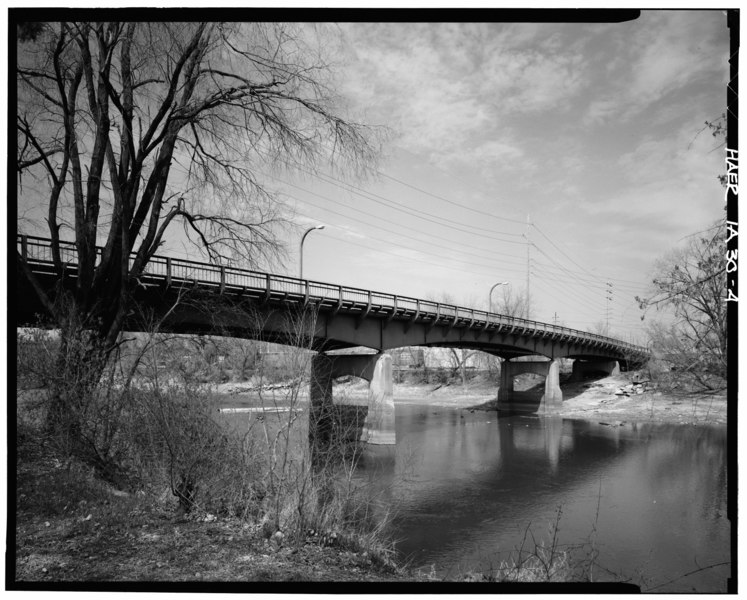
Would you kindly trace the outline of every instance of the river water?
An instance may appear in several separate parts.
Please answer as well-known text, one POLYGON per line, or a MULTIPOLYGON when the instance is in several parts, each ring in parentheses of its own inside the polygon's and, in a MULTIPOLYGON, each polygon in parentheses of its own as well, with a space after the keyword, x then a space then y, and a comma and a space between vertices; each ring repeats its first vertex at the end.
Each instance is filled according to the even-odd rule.
POLYGON ((398 539, 397 552, 414 567, 435 571, 440 577, 457 578, 467 572, 488 572, 520 549, 529 550, 537 543, 551 544, 550 524, 555 524, 557 547, 566 549, 580 561, 596 552, 594 580, 626 580, 656 592, 724 592, 730 566, 713 567, 682 577, 691 571, 730 560, 730 524, 727 518, 726 429, 722 426, 685 426, 629 423, 620 425, 534 416, 497 417, 496 413, 396 403, 396 446, 368 446, 359 466, 359 475, 394 516, 391 533, 398 539))

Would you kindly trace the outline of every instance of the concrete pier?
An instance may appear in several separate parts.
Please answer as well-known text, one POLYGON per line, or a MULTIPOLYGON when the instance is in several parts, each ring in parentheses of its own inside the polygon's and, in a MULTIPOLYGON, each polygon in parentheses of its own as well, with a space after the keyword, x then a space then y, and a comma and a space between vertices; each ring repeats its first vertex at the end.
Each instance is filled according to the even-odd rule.
POLYGON ((333 379, 349 374, 369 380, 368 412, 360 434, 360 440, 373 444, 395 444, 395 416, 393 400, 393 381, 391 356, 384 354, 329 354, 319 353, 312 360, 310 391, 310 440, 313 434, 322 443, 329 443, 331 429, 333 425, 330 421, 335 411, 332 395, 333 379))
POLYGON ((373 376, 370 382, 369 393, 368 411, 361 440, 366 441, 370 444, 385 445, 391 445, 396 443, 395 423, 395 410, 393 400, 393 387, 392 364, 391 356, 384 354, 376 362, 373 376))
POLYGON ((505 360, 501 365, 501 380, 497 398, 499 410, 505 410, 510 411, 524 408, 528 410, 527 406, 523 406, 516 402, 514 387, 514 377, 524 373, 535 373, 545 377, 545 389, 539 404, 534 412, 541 414, 551 414, 558 411, 562 405, 562 393, 559 383, 559 373, 560 361, 556 360, 516 361, 505 360))

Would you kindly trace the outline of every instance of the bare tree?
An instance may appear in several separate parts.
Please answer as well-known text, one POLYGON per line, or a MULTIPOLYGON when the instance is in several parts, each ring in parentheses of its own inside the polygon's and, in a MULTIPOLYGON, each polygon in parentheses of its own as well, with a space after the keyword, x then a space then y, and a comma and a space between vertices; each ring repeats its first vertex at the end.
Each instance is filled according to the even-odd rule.
MULTIPOLYGON (((51 289, 35 277, 19 252, 17 260, 19 275, 27 279, 54 324, 61 330, 60 372, 69 374, 68 395, 86 395, 98 380, 104 364, 116 345, 131 306, 131 294, 150 259, 180 223, 184 238, 212 261, 237 260, 249 266, 279 255, 278 228, 287 225, 277 198, 261 181, 257 169, 266 166, 318 165, 320 161, 362 172, 378 156, 378 132, 341 116, 330 81, 330 70, 323 57, 324 35, 312 36, 304 25, 272 23, 227 23, 66 22, 27 24, 17 32, 17 173, 24 204, 35 203, 46 221, 58 285, 51 289), (77 277, 66 280, 61 243, 67 227, 77 250, 77 277)), ((55 395, 64 407, 63 394, 55 395)))
POLYGON ((609 336, 610 334, 609 324, 603 320, 599 320, 593 324, 591 328, 589 328, 589 332, 603 336, 609 336))
POLYGON ((529 319, 531 299, 527 304, 527 297, 525 292, 521 290, 516 291, 510 285, 501 286, 501 295, 494 301, 492 306, 493 312, 513 317, 529 319))
POLYGON ((653 307, 673 310, 674 321, 665 324, 657 323, 650 330, 655 350, 664 355, 684 377, 690 378, 699 388, 716 389, 725 386, 726 368, 727 328, 726 289, 727 265, 725 243, 727 232, 726 222, 720 219, 712 227, 689 238, 685 246, 674 251, 657 263, 651 296, 645 298, 635 297, 643 310, 653 307))

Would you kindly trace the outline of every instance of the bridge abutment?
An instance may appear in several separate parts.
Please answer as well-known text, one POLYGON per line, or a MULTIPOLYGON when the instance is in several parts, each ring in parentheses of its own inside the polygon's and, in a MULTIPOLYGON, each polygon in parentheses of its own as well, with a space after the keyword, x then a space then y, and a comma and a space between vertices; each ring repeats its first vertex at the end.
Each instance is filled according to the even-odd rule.
POLYGON ((562 407, 562 393, 559 383, 560 360, 556 359, 548 361, 515 361, 505 360, 501 365, 501 380, 497 397, 498 409, 510 411, 534 408, 530 403, 517 401, 517 394, 514 389, 514 377, 523 373, 533 373, 545 376, 544 392, 536 409, 531 411, 543 414, 555 413, 562 407))
POLYGON ((572 374, 572 381, 580 381, 590 374, 605 374, 608 376, 620 374, 620 367, 618 361, 610 360, 581 360, 577 359, 573 361, 572 374))
POLYGON ((312 360, 310 391, 310 416, 309 435, 314 444, 318 438, 320 444, 330 443, 334 417, 336 413, 332 395, 333 379, 347 374, 369 380, 368 411, 359 436, 360 441, 383 445, 396 443, 395 434, 395 414, 393 400, 392 357, 386 354, 327 354, 319 353, 312 360))

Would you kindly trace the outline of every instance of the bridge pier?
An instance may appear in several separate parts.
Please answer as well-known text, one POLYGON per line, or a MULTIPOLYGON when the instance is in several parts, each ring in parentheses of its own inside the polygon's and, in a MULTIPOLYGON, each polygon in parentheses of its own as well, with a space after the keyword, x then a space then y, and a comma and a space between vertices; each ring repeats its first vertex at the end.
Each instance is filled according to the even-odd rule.
POLYGON ((577 359, 573 361, 572 374, 572 381, 578 381, 583 379, 589 374, 604 373, 608 376, 620 374, 620 367, 618 361, 610 360, 606 361, 602 360, 581 360, 577 359))
POLYGON ((536 412, 540 414, 548 414, 558 411, 562 405, 562 393, 559 383, 559 373, 560 361, 557 359, 548 361, 515 361, 505 360, 501 365, 501 379, 497 397, 499 410, 514 410, 520 407, 520 403, 516 402, 514 387, 514 377, 523 373, 533 373, 545 376, 545 389, 536 412))
POLYGON ((384 354, 353 354, 347 355, 318 353, 312 360, 310 388, 310 415, 309 436, 313 444, 330 444, 335 410, 332 395, 333 379, 345 375, 353 375, 369 381, 368 411, 360 433, 359 439, 368 443, 386 445, 395 444, 395 417, 393 399, 393 381, 391 356, 384 354))

